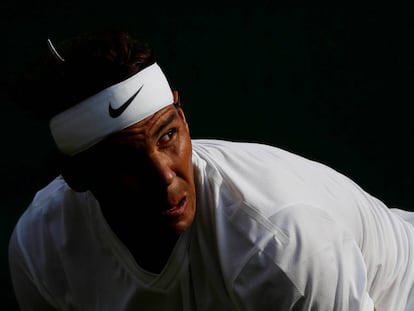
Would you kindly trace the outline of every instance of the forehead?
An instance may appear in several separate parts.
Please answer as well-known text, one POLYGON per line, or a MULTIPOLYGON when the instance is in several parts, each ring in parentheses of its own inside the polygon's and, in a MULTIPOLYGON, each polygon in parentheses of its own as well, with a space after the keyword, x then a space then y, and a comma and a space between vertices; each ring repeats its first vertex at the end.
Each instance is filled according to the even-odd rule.
POLYGON ((156 136, 157 133, 166 126, 179 118, 177 110, 173 105, 169 105, 143 120, 136 123, 124 129, 112 134, 104 140, 108 143, 120 142, 126 139, 134 137, 134 139, 141 138, 146 138, 156 136))

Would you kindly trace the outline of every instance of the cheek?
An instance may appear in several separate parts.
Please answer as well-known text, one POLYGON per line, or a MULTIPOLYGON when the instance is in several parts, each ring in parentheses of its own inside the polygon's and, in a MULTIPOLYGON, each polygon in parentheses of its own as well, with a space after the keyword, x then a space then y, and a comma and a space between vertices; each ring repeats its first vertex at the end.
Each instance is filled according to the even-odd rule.
POLYGON ((179 162, 183 165, 180 166, 186 171, 186 175, 191 175, 192 177, 192 171, 193 167, 192 162, 192 147, 191 140, 187 138, 183 140, 183 141, 179 146, 177 154, 177 161, 181 161, 179 162))
POLYGON ((123 189, 128 189, 132 191, 138 191, 138 189, 140 189, 142 185, 140 180, 138 177, 138 176, 131 175, 127 175, 125 176, 124 176, 117 178, 119 186, 123 189))
POLYGON ((141 187, 141 183, 137 176, 129 175, 116 176, 112 175, 113 176, 106 176, 105 178, 101 178, 98 184, 101 194, 103 191, 105 195, 117 195, 115 196, 125 195, 129 193, 138 193, 141 187))

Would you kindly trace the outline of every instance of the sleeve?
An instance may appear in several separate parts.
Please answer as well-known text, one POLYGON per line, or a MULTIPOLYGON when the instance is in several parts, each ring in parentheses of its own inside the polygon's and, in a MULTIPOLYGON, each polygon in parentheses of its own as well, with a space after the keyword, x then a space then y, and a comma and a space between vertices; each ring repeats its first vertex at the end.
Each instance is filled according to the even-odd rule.
POLYGON ((41 294, 32 275, 23 255, 23 253, 18 240, 16 228, 11 237, 9 244, 9 264, 12 283, 17 301, 21 310, 24 311, 34 310, 55 311, 57 310, 49 304, 47 301, 41 294))
POLYGON ((374 311, 374 304, 367 291, 367 272, 361 251, 352 236, 344 230, 325 212, 316 208, 305 206, 296 206, 291 208, 282 210, 273 216, 272 223, 285 232, 288 238, 285 243, 280 243, 270 234, 267 243, 262 247, 258 247, 241 270, 234 282, 234 290, 241 310, 250 310, 261 311, 278 309, 283 310, 302 311, 307 310, 330 311, 374 311))

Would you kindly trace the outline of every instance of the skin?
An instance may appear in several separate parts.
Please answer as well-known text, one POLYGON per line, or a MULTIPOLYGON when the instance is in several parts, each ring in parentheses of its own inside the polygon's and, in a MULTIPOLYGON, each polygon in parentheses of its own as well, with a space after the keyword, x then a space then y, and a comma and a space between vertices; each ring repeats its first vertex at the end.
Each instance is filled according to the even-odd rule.
POLYGON ((192 148, 189 130, 183 110, 170 105, 151 116, 129 127, 114 134, 98 145, 99 159, 94 166, 93 172, 89 178, 89 187, 100 203, 103 212, 110 226, 121 240, 127 247, 140 265, 150 271, 160 272, 164 266, 179 235, 190 227, 194 220, 196 208, 196 199, 192 158, 192 148), (103 163, 122 164, 103 167, 103 163), (148 232, 159 232, 155 235, 151 234, 148 238, 148 232))
MULTIPOLYGON (((176 234, 185 231, 192 223, 195 217, 196 203, 193 169, 191 158, 191 143, 189 129, 183 111, 172 106, 168 106, 152 116, 116 134, 105 142, 107 146, 119 151, 127 147, 136 157, 130 162, 126 162, 127 171, 136 164, 141 172, 139 176, 135 174, 122 173, 105 181, 112 188, 121 187, 140 199, 136 206, 141 209, 140 203, 145 201, 145 206, 149 205, 144 221, 154 224, 158 224, 158 229, 162 231, 166 227, 165 220, 176 234), (184 210, 179 213, 175 211, 183 199, 184 198, 184 210)), ((166 254, 166 259, 172 250, 171 246, 166 254)), ((130 158, 122 156, 123 159, 130 158)), ((107 186, 104 191, 109 190, 107 186)), ((174 244, 176 239, 172 239, 174 244)))
POLYGON ((170 105, 157 112, 153 115, 131 126, 112 135, 103 141, 95 151, 96 160, 90 163, 90 171, 88 175, 88 187, 99 201, 104 215, 108 223, 115 233, 128 248, 142 267, 155 272, 159 272, 165 264, 180 234, 189 228, 194 221, 196 206, 196 199, 192 158, 192 148, 189 128, 182 109, 170 105))

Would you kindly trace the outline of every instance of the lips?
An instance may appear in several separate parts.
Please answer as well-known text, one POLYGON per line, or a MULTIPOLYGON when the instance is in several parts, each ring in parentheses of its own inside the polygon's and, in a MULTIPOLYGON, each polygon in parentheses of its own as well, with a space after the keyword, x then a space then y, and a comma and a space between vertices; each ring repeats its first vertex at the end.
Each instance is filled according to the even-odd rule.
POLYGON ((171 208, 162 212, 162 215, 169 217, 176 218, 182 216, 186 208, 187 203, 187 199, 186 196, 184 196, 175 204, 173 204, 171 208))

